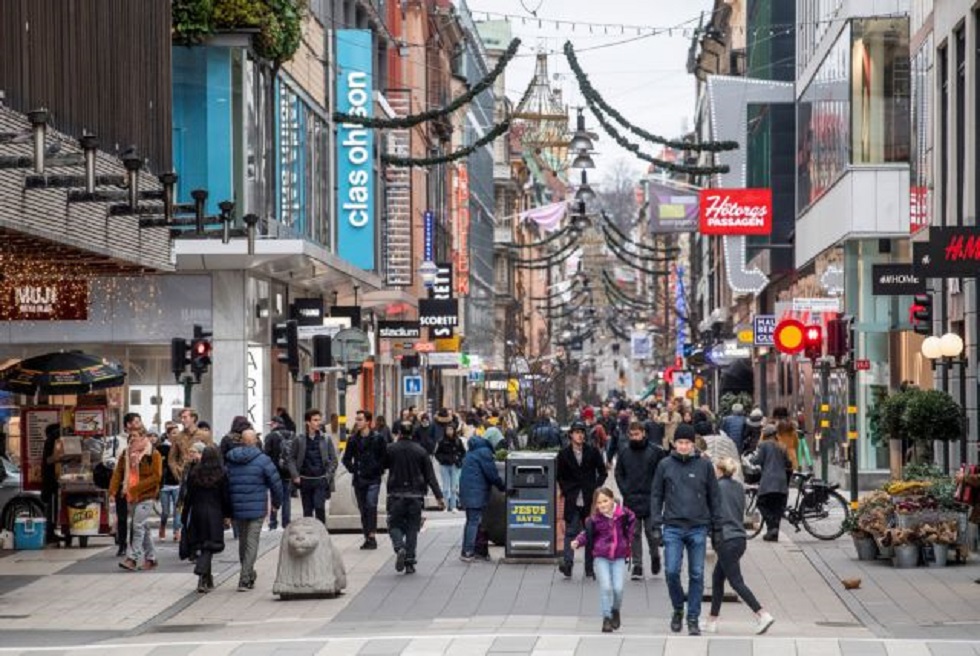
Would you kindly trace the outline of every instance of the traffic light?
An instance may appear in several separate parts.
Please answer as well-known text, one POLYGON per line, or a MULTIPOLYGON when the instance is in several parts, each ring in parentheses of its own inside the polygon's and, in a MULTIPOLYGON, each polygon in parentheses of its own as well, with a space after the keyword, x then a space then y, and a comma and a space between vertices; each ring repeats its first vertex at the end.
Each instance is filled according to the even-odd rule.
POLYGON ((803 340, 804 346, 804 356, 814 361, 822 357, 823 351, 823 332, 821 326, 817 325, 809 325, 804 328, 803 340))
POLYGON ((188 351, 189 349, 188 341, 183 338, 175 338, 172 339, 171 348, 171 369, 178 383, 186 370, 187 365, 191 362, 188 351))
POLYGON ((194 337, 191 342, 190 351, 190 359, 191 369, 197 379, 200 380, 201 375, 207 371, 212 362, 211 356, 212 352, 212 345, 210 339, 212 333, 204 331, 200 325, 194 325, 194 337))
POLYGON ((827 323, 827 355, 834 358, 839 364, 851 359, 853 346, 850 336, 851 320, 841 315, 837 315, 835 319, 830 319, 827 323))
POLYGON ((913 304, 911 308, 912 321, 915 332, 921 335, 930 336, 933 331, 933 312, 932 297, 929 293, 915 295, 913 304))
POLYGON ((278 353, 278 360, 287 365, 288 369, 295 379, 298 375, 300 366, 299 361, 298 330, 298 323, 294 320, 290 320, 286 322, 284 330, 285 333, 283 342, 277 341, 277 345, 285 345, 285 352, 278 353))
POLYGON ((324 368, 333 366, 333 360, 331 348, 332 344, 331 336, 323 335, 316 335, 312 337, 313 357, 313 364, 314 368, 324 368))

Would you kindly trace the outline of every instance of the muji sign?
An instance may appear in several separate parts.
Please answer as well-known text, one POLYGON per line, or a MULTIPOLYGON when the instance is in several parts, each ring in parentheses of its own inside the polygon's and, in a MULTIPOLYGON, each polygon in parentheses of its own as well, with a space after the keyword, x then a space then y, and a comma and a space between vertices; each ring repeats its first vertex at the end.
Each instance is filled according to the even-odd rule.
POLYGON ((719 236, 770 235, 772 230, 772 193, 770 188, 756 188, 754 189, 705 189, 700 191, 700 215, 699 230, 702 234, 719 236))

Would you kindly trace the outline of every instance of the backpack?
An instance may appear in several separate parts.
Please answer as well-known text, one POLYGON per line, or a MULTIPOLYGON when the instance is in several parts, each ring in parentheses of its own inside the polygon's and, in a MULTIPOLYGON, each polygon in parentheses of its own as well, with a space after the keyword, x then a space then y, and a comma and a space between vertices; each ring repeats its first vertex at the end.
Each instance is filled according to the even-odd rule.
POLYGON ((289 471, 289 463, 291 455, 294 451, 294 442, 295 434, 285 429, 280 429, 279 431, 281 438, 279 444, 279 451, 278 458, 276 462, 280 472, 289 471))

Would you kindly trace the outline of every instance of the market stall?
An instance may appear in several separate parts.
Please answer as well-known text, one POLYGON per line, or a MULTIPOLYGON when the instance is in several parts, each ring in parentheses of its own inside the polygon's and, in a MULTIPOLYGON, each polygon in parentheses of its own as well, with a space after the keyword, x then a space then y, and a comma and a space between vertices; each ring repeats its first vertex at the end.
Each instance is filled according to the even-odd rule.
POLYGON ((56 539, 69 546, 76 536, 81 546, 86 546, 90 537, 114 534, 108 494, 94 474, 103 458, 104 437, 109 434, 112 409, 93 392, 121 386, 125 375, 116 365, 80 352, 59 352, 30 358, 0 371, 0 389, 25 395, 34 400, 45 395, 48 405, 21 406, 20 427, 20 454, 23 490, 40 490, 47 507, 46 530, 48 539, 56 539))

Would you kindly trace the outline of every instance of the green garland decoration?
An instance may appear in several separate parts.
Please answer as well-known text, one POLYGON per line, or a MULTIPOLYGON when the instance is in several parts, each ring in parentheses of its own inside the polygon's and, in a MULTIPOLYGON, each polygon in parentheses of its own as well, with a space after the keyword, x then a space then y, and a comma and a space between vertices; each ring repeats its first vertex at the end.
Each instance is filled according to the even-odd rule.
MULTIPOLYGON (((646 251, 654 253, 658 255, 668 255, 678 253, 680 249, 676 247, 669 247, 666 249, 651 246, 637 242, 629 237, 619 229, 609 216, 608 216, 604 210, 599 213, 611 230, 612 229, 622 242, 630 243, 638 248, 642 251, 646 251)), ((605 229, 608 226, 601 226, 605 229)))
POLYGON ((580 66, 570 41, 566 41, 564 48, 564 53, 576 77, 584 97, 594 103, 624 127, 645 140, 680 150, 684 150, 696 152, 719 152, 735 150, 740 147, 737 141, 716 141, 695 143, 658 136, 632 124, 616 110, 608 104, 591 84, 588 77, 580 66))
POLYGON ((555 241, 563 236, 567 235, 572 230, 572 225, 568 225, 554 233, 554 234, 540 241, 525 244, 509 243, 504 245, 507 249, 517 250, 542 247, 555 241))
POLYGON ((382 162, 387 165, 405 167, 425 167, 449 163, 468 156, 479 149, 487 145, 509 130, 510 124, 509 118, 496 126, 480 139, 469 146, 462 148, 447 155, 423 158, 402 157, 386 154, 381 155, 382 162))
POLYGON ((612 234, 603 225, 602 230, 607 245, 625 255, 638 261, 648 263, 661 263, 674 261, 676 257, 668 255, 655 256, 646 254, 636 253, 630 252, 628 248, 616 241, 612 234))
POLYGON ((632 268, 638 271, 657 276, 664 276, 669 275, 669 271, 665 269, 659 270, 646 268, 629 259, 629 254, 620 252, 615 246, 607 241, 607 245, 615 257, 632 268))
POLYGON ((576 237, 563 245, 554 252, 543 257, 537 258, 520 258, 511 256, 510 261, 516 265, 545 265, 550 266, 564 261, 571 254, 570 250, 578 245, 578 241, 576 237))
POLYGON ((633 153, 639 158, 649 162, 661 168, 678 173, 694 175, 711 175, 723 173, 727 173, 731 170, 728 165, 710 166, 695 166, 683 164, 678 164, 657 158, 641 151, 638 145, 629 141, 610 123, 602 112, 591 99, 585 97, 586 104, 608 135, 612 138, 623 148, 633 153))
POLYGON ((515 55, 521 42, 520 38, 514 38, 495 66, 491 71, 464 94, 454 99, 445 107, 427 111, 417 114, 389 119, 384 118, 355 116, 347 113, 333 112, 333 120, 338 123, 352 124, 381 129, 404 129, 413 127, 421 123, 445 117, 472 101, 478 95, 491 87, 515 55))

